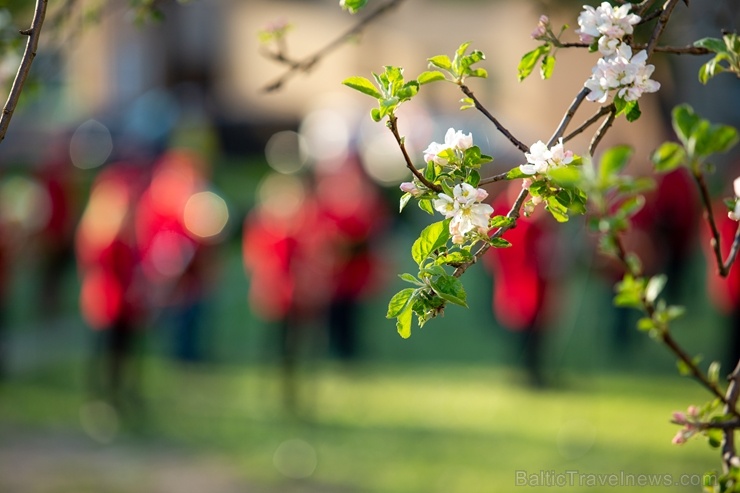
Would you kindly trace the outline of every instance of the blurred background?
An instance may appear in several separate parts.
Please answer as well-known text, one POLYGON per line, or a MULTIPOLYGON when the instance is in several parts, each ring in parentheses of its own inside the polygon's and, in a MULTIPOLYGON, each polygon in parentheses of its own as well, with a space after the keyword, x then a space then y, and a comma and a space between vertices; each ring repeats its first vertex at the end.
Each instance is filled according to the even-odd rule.
MULTIPOLYGON (((519 248, 493 253, 464 276, 470 309, 453 307, 403 341, 385 315, 388 298, 404 285, 396 274, 415 271, 409 248, 430 217, 412 205, 398 215, 399 182, 410 179, 389 131, 369 118, 372 100, 339 84, 346 77, 382 71, 382 65, 401 65, 410 79, 426 69, 427 57, 453 53, 463 41, 485 53, 489 79, 471 80, 468 85, 509 130, 526 144, 549 137, 597 58, 580 49, 559 51, 553 80, 516 82, 519 57, 538 45, 529 35, 543 12, 555 25, 575 25, 581 2, 408 0, 306 72, 292 75, 278 91, 265 92, 288 68, 267 58, 257 33, 289 24, 284 53, 299 59, 309 56, 357 22, 333 0, 209 0, 140 2, 68 0, 50 5, 31 77, 0 153, 0 492, 484 492, 521 487, 545 491, 554 485, 515 479, 577 471, 571 491, 591 490, 585 475, 622 474, 618 491, 644 490, 629 475, 666 474, 674 491, 698 491, 700 474, 719 466, 719 455, 698 439, 680 448, 672 445, 671 413, 710 398, 696 384, 678 375, 673 356, 634 328, 638 314, 612 307, 612 285, 622 274, 596 251, 596 240, 578 216, 563 226, 538 213, 507 234, 519 248)), ((707 243, 693 182, 680 171, 661 177, 628 238, 650 273, 669 273, 668 300, 689 310, 675 325, 676 338, 707 364, 718 359, 729 372, 738 358, 738 280, 718 281, 703 249, 707 243)), ((600 147, 628 143, 637 149, 629 170, 638 175, 650 172, 649 155, 663 140, 672 139, 670 108, 685 101, 710 120, 740 127, 740 87, 732 76, 720 76, 701 87, 695 74, 704 59, 655 57, 660 92, 641 99, 643 117, 633 125, 619 120, 600 147)), ((495 159, 481 171, 490 176, 520 164, 523 158, 479 113, 458 111, 460 94, 453 85, 436 83, 399 111, 399 127, 416 162, 430 141, 440 142, 449 127, 473 134, 475 144, 495 159)), ((679 4, 664 43, 675 45, 737 29, 738 5, 731 0, 692 0, 690 10, 679 4)), ((21 30, 31 22, 30 2, 6 2, 0 16, 0 81, 7 90, 18 66, 21 30)), ((720 205, 740 167, 738 151, 718 158, 709 186, 720 205)), ((487 188, 497 212, 506 211, 513 190, 499 183, 487 188)), ((570 149, 584 155, 589 135, 573 139, 570 149)), ((573 121, 577 124, 598 109, 587 102, 573 121)))

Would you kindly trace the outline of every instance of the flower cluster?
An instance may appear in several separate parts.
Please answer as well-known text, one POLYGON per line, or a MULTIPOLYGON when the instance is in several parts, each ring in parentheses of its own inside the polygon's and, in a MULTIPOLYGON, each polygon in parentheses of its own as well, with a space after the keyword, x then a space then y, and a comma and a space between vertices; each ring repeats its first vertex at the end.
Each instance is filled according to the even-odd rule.
POLYGON ((473 138, 471 133, 465 135, 460 131, 456 131, 452 128, 449 128, 445 136, 445 140, 443 144, 432 142, 424 152, 424 161, 428 163, 432 161, 440 165, 446 165, 449 161, 449 156, 462 152, 473 146, 473 138))
POLYGON ((548 16, 544 15, 541 15, 537 25, 531 34, 532 38, 537 40, 546 38, 547 30, 548 32, 549 22, 550 22, 548 16))
POLYGON ((735 196, 735 202, 734 209, 727 214, 729 218, 735 221, 740 221, 740 176, 734 180, 733 184, 735 196))
POLYGON ((609 2, 604 2, 596 8, 586 5, 578 18, 580 28, 577 32, 582 42, 591 43, 598 38, 598 50, 605 56, 613 55, 621 42, 622 38, 626 35, 632 34, 634 25, 642 20, 638 15, 630 13, 631 4, 626 3, 615 9, 609 2))
POLYGON ((583 84, 591 91, 586 98, 590 101, 596 101, 602 103, 606 101, 611 90, 617 90, 617 96, 628 102, 637 100, 644 93, 656 92, 660 87, 660 83, 649 78, 654 70, 654 66, 646 64, 647 56, 646 50, 642 50, 633 56, 630 46, 623 43, 618 48, 615 54, 600 59, 592 71, 592 76, 583 84))
POLYGON ((530 147, 530 152, 525 153, 527 164, 520 165, 520 170, 527 175, 532 175, 540 173, 546 173, 549 169, 570 164, 573 160, 574 156, 572 151, 564 149, 562 137, 559 142, 550 148, 540 140, 530 147))
POLYGON ((583 85, 591 91, 586 98, 590 101, 605 102, 612 90, 617 90, 616 96, 626 102, 637 101, 643 93, 656 92, 660 87, 659 83, 650 79, 655 66, 646 64, 648 54, 644 49, 633 56, 631 48, 622 38, 633 33, 633 26, 640 22, 640 16, 630 13, 631 4, 626 3, 616 8, 604 1, 599 7, 585 6, 578 19, 580 29, 577 31, 582 42, 591 43, 598 40, 597 47, 602 56, 592 70, 592 75, 583 85))
POLYGON ((688 415, 682 412, 673 412, 673 422, 684 426, 673 438, 672 443, 676 445, 683 444, 696 433, 700 429, 690 420, 696 420, 699 416, 699 411, 697 407, 692 405, 687 410, 688 415))
POLYGON ((449 227, 453 243, 458 244, 464 243, 466 233, 475 232, 483 235, 488 233, 490 216, 493 212, 493 207, 488 204, 481 203, 489 195, 484 189, 476 188, 469 184, 463 183, 455 185, 452 197, 444 193, 438 194, 438 198, 434 200, 434 208, 448 219, 451 219, 449 227))

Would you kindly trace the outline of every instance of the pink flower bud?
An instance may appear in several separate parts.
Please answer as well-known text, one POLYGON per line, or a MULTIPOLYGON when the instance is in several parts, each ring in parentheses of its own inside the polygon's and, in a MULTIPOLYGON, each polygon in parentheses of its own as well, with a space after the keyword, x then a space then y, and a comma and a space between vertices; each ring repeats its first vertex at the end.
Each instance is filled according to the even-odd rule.
POLYGON ((476 192, 476 201, 481 202, 487 198, 489 194, 488 193, 485 189, 479 188, 478 188, 476 192))
POLYGON ((673 413, 673 419, 676 423, 681 424, 687 424, 688 422, 686 415, 683 413, 677 411, 673 413))
POLYGON ((410 194, 415 197, 420 196, 423 192, 417 187, 415 183, 411 182, 402 182, 399 187, 402 191, 410 194))
POLYGON ((689 406, 687 411, 689 416, 693 418, 697 418, 699 414, 699 410, 697 406, 692 405, 690 406, 689 406))
POLYGON ((686 439, 682 431, 679 431, 674 437, 671 442, 675 445, 679 445, 682 444, 686 442, 686 439))

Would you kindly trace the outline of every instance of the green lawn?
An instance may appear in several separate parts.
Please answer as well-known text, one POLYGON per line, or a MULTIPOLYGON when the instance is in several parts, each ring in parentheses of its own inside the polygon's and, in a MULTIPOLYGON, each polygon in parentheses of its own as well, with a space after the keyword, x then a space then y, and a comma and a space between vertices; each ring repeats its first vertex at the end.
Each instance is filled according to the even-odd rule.
MULTIPOLYGON (((516 371, 475 365, 364 365, 353 369, 318 363, 301 375, 301 409, 298 418, 282 409, 279 372, 272 366, 179 368, 156 358, 146 360, 143 369, 146 378, 144 414, 127 418, 115 441, 140 444, 168 442, 199 454, 213 455, 230 463, 249 481, 280 491, 293 482, 319 485, 318 491, 376 492, 391 493, 512 491, 518 477, 526 476, 533 491, 544 491, 549 488, 532 486, 532 481, 548 482, 547 475, 569 477, 568 491, 591 491, 588 481, 608 480, 610 474, 633 486, 613 486, 614 491, 645 491, 635 483, 640 475, 666 475, 680 483, 682 474, 700 474, 718 465, 717 456, 700 438, 681 447, 670 445, 677 426, 669 423, 671 413, 706 397, 694 383, 676 376, 604 375, 563 375, 557 388, 536 391, 523 386, 516 371)), ((81 368, 68 366, 41 371, 0 387, 0 422, 6 428, 81 432, 80 407, 86 400, 74 376, 81 368)), ((671 487, 670 491, 700 491, 698 487, 671 487)))

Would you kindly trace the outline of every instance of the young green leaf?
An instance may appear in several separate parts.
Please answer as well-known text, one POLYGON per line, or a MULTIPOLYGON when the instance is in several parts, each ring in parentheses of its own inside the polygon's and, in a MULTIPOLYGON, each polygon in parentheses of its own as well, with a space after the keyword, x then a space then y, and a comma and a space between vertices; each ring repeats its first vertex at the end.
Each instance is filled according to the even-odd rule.
POLYGON ((352 14, 355 14, 367 4, 367 0, 340 0, 340 5, 342 9, 347 10, 352 14))
POLYGON ((420 236, 414 243, 411 250, 412 256, 417 264, 421 265, 426 258, 433 252, 446 244, 449 238, 448 221, 446 220, 430 224, 421 232, 420 236))
POLYGON ((633 151, 631 147, 624 145, 620 145, 611 148, 604 152, 601 159, 599 169, 599 181, 603 184, 607 183, 610 178, 620 172, 625 167, 632 155, 633 151))
POLYGON ((417 78, 418 84, 422 85, 436 81, 441 80, 445 80, 445 77, 443 73, 439 71, 434 70, 432 71, 426 71, 420 74, 417 78))
POLYGON ((531 74, 539 59, 550 51, 549 45, 542 45, 522 56, 517 68, 518 78, 520 82, 527 78, 531 74))
POLYGON ((397 321, 396 325, 397 331, 402 338, 406 339, 410 337, 411 333, 411 327, 412 317, 414 312, 411 308, 407 308, 403 312, 399 313, 397 317, 397 321))
POLYGON ((358 91, 373 97, 380 100, 383 96, 378 90, 372 83, 371 81, 364 77, 358 76, 353 76, 342 81, 342 85, 343 84, 358 91))
POLYGON ((665 142, 654 152, 651 158, 656 170, 660 172, 669 172, 685 163, 686 159, 686 154, 684 148, 676 142, 665 142))
POLYGON ((549 55, 545 55, 542 61, 540 72, 541 78, 545 80, 549 79, 552 75, 554 70, 555 64, 555 57, 549 55))
POLYGON ((389 302, 386 318, 394 318, 404 311, 415 293, 418 290, 414 288, 404 288, 393 296, 389 302))

